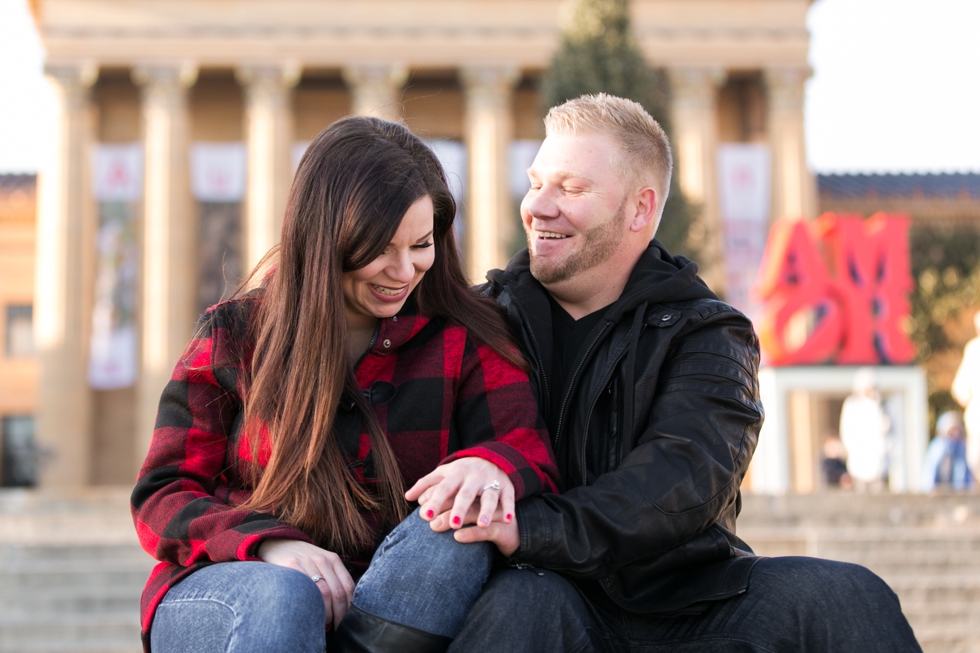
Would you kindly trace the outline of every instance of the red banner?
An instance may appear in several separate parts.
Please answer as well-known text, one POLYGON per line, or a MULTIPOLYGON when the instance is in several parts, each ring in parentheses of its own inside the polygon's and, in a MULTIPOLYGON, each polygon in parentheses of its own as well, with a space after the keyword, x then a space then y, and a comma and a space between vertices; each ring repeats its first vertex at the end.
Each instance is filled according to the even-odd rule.
POLYGON ((909 220, 907 216, 878 213, 865 221, 860 216, 825 214, 814 222, 778 220, 771 229, 754 292, 764 304, 757 322, 762 347, 768 363, 773 365, 842 364, 906 364, 913 361, 916 352, 904 328, 911 309, 907 294, 914 289, 910 266, 908 242, 909 220))

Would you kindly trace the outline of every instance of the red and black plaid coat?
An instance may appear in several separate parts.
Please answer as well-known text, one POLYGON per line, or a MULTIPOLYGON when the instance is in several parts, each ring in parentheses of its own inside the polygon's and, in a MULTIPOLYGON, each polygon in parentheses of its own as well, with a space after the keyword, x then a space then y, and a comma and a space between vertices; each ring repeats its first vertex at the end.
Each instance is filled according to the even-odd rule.
MULTIPOLYGON (((141 611, 145 645, 156 606, 172 586, 204 565, 217 562, 255 560, 259 543, 270 538, 291 538, 313 542, 306 534, 271 515, 236 509, 251 494, 246 470, 251 458, 246 437, 241 437, 242 398, 248 390, 243 370, 250 360, 253 343, 248 342, 248 321, 261 299, 246 297, 219 304, 206 313, 196 336, 188 345, 162 395, 153 438, 131 499, 134 521, 142 547, 160 562, 151 574, 142 597, 141 611)), ((483 344, 472 339, 465 328, 444 319, 430 319, 410 313, 380 320, 378 336, 356 370, 357 381, 371 403, 396 455, 407 487, 442 463, 462 456, 484 457, 504 470, 514 485, 517 498, 557 489, 557 471, 549 440, 526 374, 483 344)), ((342 402, 335 426, 350 467, 360 481, 370 483, 373 476, 369 441, 350 402, 342 402)), ((371 560, 372 547, 346 562, 361 569, 371 560)), ((268 457, 260 453, 259 463, 264 466, 268 457)))

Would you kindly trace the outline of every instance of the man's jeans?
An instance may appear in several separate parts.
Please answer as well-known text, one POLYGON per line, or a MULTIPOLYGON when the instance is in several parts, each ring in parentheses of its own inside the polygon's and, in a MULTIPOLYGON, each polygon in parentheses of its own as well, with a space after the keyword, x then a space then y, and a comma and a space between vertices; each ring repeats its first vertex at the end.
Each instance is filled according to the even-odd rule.
MULTIPOLYGON (((325 646, 325 610, 319 590, 309 577, 298 571, 262 562, 233 562, 211 565, 196 572, 170 590, 157 609, 151 630, 152 653, 210 653, 215 651, 243 653, 323 653, 325 646)), ((435 534, 415 511, 384 540, 355 589, 354 605, 376 616, 432 634, 455 637, 482 589, 493 563, 495 549, 490 544, 456 544, 451 532, 435 534)))
POLYGON ((449 649, 450 653, 477 651, 484 653, 580 653, 596 651, 643 653, 707 653, 736 652, 781 653, 785 652, 886 653, 922 652, 894 594, 882 580, 863 567, 812 558, 786 557, 759 560, 751 572, 748 592, 729 599, 707 603, 701 614, 664 617, 638 615, 605 609, 587 600, 572 583, 557 574, 545 571, 506 569, 494 573, 471 612, 464 627, 449 649))

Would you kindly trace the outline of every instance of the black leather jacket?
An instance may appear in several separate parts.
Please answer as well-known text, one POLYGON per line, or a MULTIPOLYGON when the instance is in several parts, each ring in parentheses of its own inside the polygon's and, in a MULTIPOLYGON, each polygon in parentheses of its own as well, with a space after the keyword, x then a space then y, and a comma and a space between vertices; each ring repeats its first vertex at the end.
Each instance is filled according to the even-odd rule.
POLYGON ((526 250, 515 256, 505 271, 491 271, 486 291, 498 299, 530 360, 542 414, 550 416, 552 402, 562 402, 558 422, 549 424, 565 492, 526 499, 516 507, 522 543, 511 560, 557 571, 594 591, 598 588, 621 608, 638 613, 696 612, 703 601, 726 598, 744 592, 755 559, 750 548, 735 535, 735 521, 740 508, 739 487, 755 448, 764 413, 758 393, 758 342, 748 318, 721 301, 696 276, 697 266, 686 258, 672 256, 655 240, 638 262, 620 299, 610 306, 587 340, 586 351, 579 354, 566 396, 549 384, 552 333, 549 303, 543 287, 530 275, 526 250))

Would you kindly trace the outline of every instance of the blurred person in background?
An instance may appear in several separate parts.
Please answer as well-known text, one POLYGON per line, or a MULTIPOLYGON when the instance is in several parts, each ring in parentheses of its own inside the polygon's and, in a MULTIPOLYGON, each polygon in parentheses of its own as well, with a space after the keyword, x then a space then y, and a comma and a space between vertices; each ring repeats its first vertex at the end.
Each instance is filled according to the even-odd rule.
POLYGON ((980 476, 980 310, 974 315, 974 325, 978 335, 966 344, 962 361, 958 369, 952 385, 951 392, 954 398, 964 409, 964 416, 966 435, 966 451, 967 461, 975 478, 980 476))
POLYGON ((862 368, 855 375, 852 394, 845 399, 841 412, 839 432, 841 440, 847 452, 847 470, 851 477, 855 488, 859 491, 881 492, 886 488, 888 469, 888 433, 891 422, 882 408, 873 370, 862 368))
POLYGON ((851 478, 847 471, 847 457, 846 450, 839 436, 835 433, 830 433, 824 441, 821 457, 821 469, 825 484, 830 487, 839 487, 845 489, 850 489, 852 485, 851 478))
POLYGON ((929 492, 935 489, 951 489, 955 491, 966 491, 974 486, 974 478, 967 463, 964 423, 958 411, 949 411, 942 414, 937 421, 935 435, 926 452, 921 485, 924 492, 929 492))

